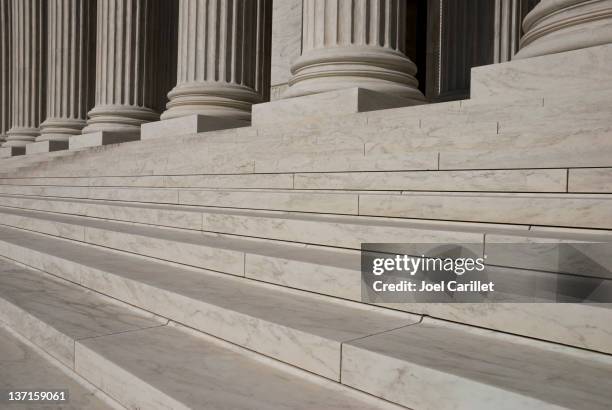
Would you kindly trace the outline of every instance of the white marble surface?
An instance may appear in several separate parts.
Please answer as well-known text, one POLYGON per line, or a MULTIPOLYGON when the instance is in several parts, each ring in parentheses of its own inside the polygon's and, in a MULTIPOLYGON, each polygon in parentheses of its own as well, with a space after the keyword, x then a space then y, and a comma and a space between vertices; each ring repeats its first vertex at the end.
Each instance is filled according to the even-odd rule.
POLYGON ((42 141, 31 143, 26 145, 26 155, 45 153, 62 150, 68 149, 68 141, 53 141, 47 140, 49 141, 42 141))
POLYGON ((205 132, 249 126, 248 122, 230 118, 207 116, 194 114, 182 117, 146 123, 141 125, 141 139, 145 140, 157 138, 172 138, 178 136, 194 134, 205 132))
MULTIPOLYGON (((38 391, 64 389, 69 391, 69 402, 61 405, 46 404, 44 409, 80 410, 84 409, 99 410, 104 410, 112 408, 94 396, 92 392, 88 391, 78 383, 56 368, 53 364, 16 338, 0 325, 0 387, 3 391, 12 390, 34 390, 38 391)), ((3 401, 2 408, 8 410, 22 410, 26 408, 43 408, 39 405, 26 407, 24 403, 9 404, 3 401)))
POLYGON ((612 77, 609 68, 612 60, 612 45, 605 45, 561 53, 475 68, 472 70, 471 93, 471 98, 475 99, 505 96, 545 96, 562 94, 572 90, 583 95, 590 90, 599 90, 603 84, 610 84, 612 77))
POLYGON ((87 378, 105 387, 112 396, 129 408, 156 409, 166 408, 179 409, 205 408, 210 409, 287 409, 390 409, 396 407, 381 400, 375 400, 332 382, 315 382, 295 372, 289 372, 256 359, 235 349, 230 349, 219 343, 166 326, 159 328, 121 334, 82 341, 77 344, 77 370, 87 378))
POLYGON ((59 282, 43 275, 0 260, 0 320, 8 325, 67 366, 72 367, 74 363, 74 341, 81 339, 159 325, 163 321, 155 319, 151 314, 139 313, 70 284, 59 282))
POLYGON ((89 148, 125 142, 139 140, 139 135, 131 135, 119 134, 103 131, 96 132, 70 137, 69 142, 69 150, 78 150, 86 148, 89 148))
POLYGON ((387 190, 444 191, 537 192, 565 192, 567 185, 567 170, 510 170, 464 171, 384 172, 324 173, 299 173, 295 175, 295 189, 338 189, 361 190, 387 190))
POLYGON ((406 193, 402 195, 360 195, 360 215, 466 221, 479 221, 497 223, 508 223, 559 226, 582 228, 612 228, 612 198, 604 195, 591 196, 584 194, 578 196, 557 194, 428 194, 406 193))
POLYGON ((290 68, 294 61, 300 56, 302 39, 302 0, 285 0, 273 2, 272 22, 271 83, 273 87, 283 85, 289 81, 291 74, 290 68))
POLYGON ((570 169, 568 176, 568 191, 571 192, 594 193, 612 193, 612 168, 593 168, 589 169, 570 169))
POLYGON ((56 240, 3 228, 0 254, 14 254, 16 260, 50 273, 66 277, 84 286, 231 342, 335 380, 339 379, 340 349, 343 342, 415 322, 416 316, 377 309, 353 303, 334 301, 325 297, 287 292, 224 275, 189 270, 151 262, 135 257, 73 244, 67 245, 56 240))
POLYGON ((595 354, 574 355, 547 343, 527 342, 508 336, 498 337, 492 332, 473 330, 467 326, 451 325, 425 318, 424 323, 406 327, 346 344, 343 351, 342 381, 349 385, 411 408, 426 409, 534 409, 607 409, 611 400, 612 384, 609 376, 612 371, 612 360, 595 354))

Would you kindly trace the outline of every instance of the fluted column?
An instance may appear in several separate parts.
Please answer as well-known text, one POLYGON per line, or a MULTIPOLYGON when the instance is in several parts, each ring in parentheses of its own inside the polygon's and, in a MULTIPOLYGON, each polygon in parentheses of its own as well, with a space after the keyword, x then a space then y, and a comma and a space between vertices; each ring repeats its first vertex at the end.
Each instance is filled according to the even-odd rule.
POLYGON ((303 0, 303 37, 302 54, 292 67, 292 77, 289 88, 284 97, 292 97, 354 87, 360 87, 409 99, 421 101, 424 97, 417 88, 418 82, 415 77, 417 70, 415 65, 406 55, 406 46, 407 2, 402 0, 303 0))
POLYGON ((585 48, 604 44, 612 43, 612 0, 541 0, 525 18, 523 22, 524 35, 521 40, 521 49, 514 58, 526 58, 585 48))
POLYGON ((83 129, 83 133, 106 131, 134 134, 140 132, 140 125, 145 122, 157 120, 162 93, 168 92, 162 88, 168 83, 163 79, 167 73, 162 68, 166 63, 167 50, 172 47, 168 43, 169 39, 162 39, 163 23, 167 13, 167 7, 173 2, 169 0, 97 0, 97 9, 95 106, 89 113, 88 125, 83 129))
POLYGON ((36 141, 54 140, 59 141, 67 141, 70 136, 80 134, 86 123, 88 110, 92 107, 95 61, 95 0, 48 0, 48 16, 47 103, 46 119, 41 125, 41 134, 36 141))
POLYGON ((6 139, 6 135, 10 127, 11 105, 11 58, 10 53, 11 31, 11 20, 10 16, 11 4, 11 0, 0 0, 0 146, 6 139))
POLYGON ((12 52, 12 121, 7 140, 3 146, 22 147, 35 140, 39 133, 40 123, 44 115, 45 70, 46 8, 47 0, 13 0, 11 4, 12 28, 12 52))
POLYGON ((161 119, 166 119, 194 114, 198 114, 244 120, 250 120, 251 105, 267 100, 269 96, 270 33, 272 0, 180 0, 179 21, 177 76, 177 85, 168 95, 170 100, 161 119))

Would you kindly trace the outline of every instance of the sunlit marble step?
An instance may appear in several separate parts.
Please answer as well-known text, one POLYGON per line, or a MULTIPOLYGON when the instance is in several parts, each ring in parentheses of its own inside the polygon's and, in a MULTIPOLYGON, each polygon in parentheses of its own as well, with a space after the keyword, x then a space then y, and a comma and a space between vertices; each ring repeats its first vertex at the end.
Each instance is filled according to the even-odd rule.
POLYGON ((144 259, 10 228, 0 228, 0 254, 45 272, 59 276, 106 295, 173 320, 230 342, 334 380, 340 379, 341 347, 345 342, 417 322, 418 316, 289 290, 212 272, 170 266, 144 259))
POLYGON ((31 210, 127 222, 228 234, 241 236, 273 239, 277 240, 356 249, 360 249, 362 243, 374 242, 403 243, 410 239, 412 243, 444 242, 467 243, 482 243, 485 232, 503 233, 518 230, 526 231, 529 227, 521 226, 412 220, 279 212, 239 210, 116 202, 92 201, 45 198, 0 196, 0 206, 25 210, 31 210))
POLYGON ((14 264, 6 260, 0 260, 0 320, 68 367, 73 368, 75 361, 74 342, 78 340, 163 325, 168 321, 143 311, 138 311, 126 305, 120 304, 84 288, 14 264))
POLYGON ((419 193, 415 192, 393 193, 356 193, 311 195, 307 193, 297 193, 289 195, 282 193, 266 193, 262 191, 240 192, 235 195, 214 192, 201 190, 180 202, 193 206, 172 205, 156 206, 141 203, 97 200, 58 199, 46 197, 0 195, 0 206, 5 206, 123 220, 192 229, 201 229, 220 232, 206 227, 206 216, 201 220, 203 214, 208 213, 228 212, 232 209, 239 211, 267 210, 352 215, 414 219, 550 226, 581 228, 612 229, 612 196, 605 194, 486 193, 419 193), (127 212, 133 214, 127 218, 120 215, 127 212), (272 203, 265 203, 270 197, 272 203))
MULTIPOLYGON (((52 356, 126 407, 147 409, 170 408, 203 408, 218 409, 287 408, 372 409, 396 407, 333 382, 321 380, 285 366, 274 365, 272 361, 263 360, 255 354, 194 332, 181 331, 166 320, 155 319, 148 313, 127 307, 86 289, 0 260, 0 319, 32 343, 52 356)), ((23 388, 28 382, 20 379, 22 374, 35 378, 32 368, 24 368, 21 373, 17 369, 0 377, 0 386, 4 383, 25 383, 14 387, 23 388)), ((74 381, 47 380, 50 388, 70 388, 70 403, 81 389, 72 390, 74 381)), ((85 408, 98 408, 86 406, 80 397, 77 402, 85 408)), ((0 353, 11 351, 3 343, 0 353)), ((0 327, 0 343, 6 340, 0 327)), ((40 369, 45 369, 45 365, 39 363, 40 369)))
POLYGON ((458 410, 488 409, 511 410, 517 409, 542 410, 547 409, 608 410, 612 399, 612 356, 583 351, 425 318, 421 324, 406 327, 346 344, 343 349, 342 382, 413 409, 458 410))
MULTIPOLYGON (((85 409, 96 410, 119 409, 120 407, 96 397, 93 389, 88 389, 62 371, 42 354, 22 341, 6 328, 0 325, 0 389, 4 395, 9 391, 53 391, 59 389, 69 390, 69 400, 60 406, 65 410, 80 410, 85 409)), ((21 410, 26 408, 23 402, 16 402, 12 404, 3 401, 2 408, 6 410, 21 410)), ((50 405, 37 404, 35 408, 51 408, 50 405)))
POLYGON ((499 194, 437 193, 425 194, 408 192, 401 195, 372 195, 364 194, 359 196, 360 203, 359 210, 360 215, 464 221, 584 228, 612 229, 612 196, 603 194, 499 194))
MULTIPOLYGON (((359 301, 361 297, 360 254, 356 249, 352 251, 292 244, 263 240, 246 239, 239 237, 172 229, 165 229, 86 218, 4 208, 0 208, 0 224, 12 227, 78 241, 90 244, 158 259, 215 271, 322 294, 359 301)), ((482 243, 471 244, 475 251, 482 253, 482 243)))
POLYGON ((0 195, 15 195, 27 197, 48 197, 130 202, 184 205, 211 207, 286 211, 343 214, 358 214, 358 192, 316 192, 289 190, 216 190, 145 188, 72 187, 37 187, 25 186, 21 187, 0 185, 0 195))
POLYGON ((276 189, 379 190, 427 191, 552 192, 612 193, 612 168, 573 168, 571 169, 530 169, 439 171, 363 172, 258 174, 224 175, 130 176, 120 177, 0 178, 0 186, 68 187, 175 188, 276 189))

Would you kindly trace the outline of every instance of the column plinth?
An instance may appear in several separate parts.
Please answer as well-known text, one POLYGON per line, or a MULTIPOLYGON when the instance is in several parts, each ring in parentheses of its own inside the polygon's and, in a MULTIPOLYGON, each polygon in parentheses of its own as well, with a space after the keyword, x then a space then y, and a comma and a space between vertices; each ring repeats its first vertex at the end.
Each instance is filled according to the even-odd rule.
POLYGON ((165 44, 172 38, 162 38, 168 27, 166 19, 172 14, 173 1, 167 0, 97 0, 97 11, 96 72, 95 76, 95 106, 88 114, 87 126, 82 130, 83 134, 105 131, 124 134, 140 134, 140 124, 160 119, 158 111, 167 89, 166 68, 168 50, 173 46, 165 44))
POLYGON ((358 87, 407 99, 422 102, 425 98, 418 89, 418 82, 415 77, 417 70, 416 66, 406 55, 406 2, 400 1, 372 0, 348 0, 344 1, 330 0, 304 0, 303 17, 303 48, 301 57, 292 66, 292 77, 289 83, 290 87, 282 98, 288 98, 349 88, 358 87))
POLYGON ((95 3, 91 0, 48 0, 48 15, 47 104, 46 119, 41 125, 41 135, 35 140, 40 141, 68 141, 69 137, 80 134, 86 124, 87 112, 93 104, 93 86, 95 63, 95 36, 95 3))
POLYGON ((11 100, 12 104, 11 127, 8 133, 7 141, 2 145, 9 147, 22 147, 35 140, 39 133, 40 122, 44 115, 45 63, 45 56, 44 41, 46 34, 46 0, 33 0, 29 1, 13 0, 11 4, 12 27, 11 31, 12 81, 13 87, 11 100))
POLYGON ((11 56, 10 52, 11 42, 11 0, 0 0, 0 146, 6 140, 7 134, 10 127, 11 109, 11 56))
POLYGON ((612 0, 541 0, 525 18, 523 22, 523 29, 524 33, 520 43, 520 49, 515 58, 520 59, 568 51, 612 43, 612 0))
POLYGON ((167 111, 162 114, 162 119, 167 119, 197 114, 202 115, 249 121, 252 105, 266 100, 269 94, 269 80, 271 0, 180 0, 179 19, 179 39, 177 69, 177 85, 168 95, 167 111))

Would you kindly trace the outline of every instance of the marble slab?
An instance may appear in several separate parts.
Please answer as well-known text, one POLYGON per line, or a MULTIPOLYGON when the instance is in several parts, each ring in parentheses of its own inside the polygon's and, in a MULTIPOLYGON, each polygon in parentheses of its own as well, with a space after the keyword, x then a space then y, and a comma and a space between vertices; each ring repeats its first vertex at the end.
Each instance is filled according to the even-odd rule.
POLYGON ((291 66, 296 59, 301 55, 302 41, 302 0, 286 0, 273 3, 272 18, 272 37, 271 60, 271 85, 278 87, 287 84, 291 76, 291 66))
POLYGON ((568 175, 568 192, 595 193, 612 193, 612 168, 591 168, 589 169, 570 169, 568 175))
POLYGON ((577 408, 607 409, 612 398, 612 386, 609 376, 612 371, 612 361, 603 355, 585 353, 540 342, 478 330, 464 326, 448 324, 432 319, 425 319, 423 323, 405 327, 344 345, 342 375, 343 383, 410 408, 466 410, 497 408, 511 410, 519 408, 536 410, 577 408))
POLYGON ((301 193, 288 191, 284 192, 274 191, 257 191, 247 190, 241 191, 219 190, 179 190, 179 203, 183 205, 191 205, 238 208, 276 210, 303 212, 354 214, 358 213, 358 204, 357 195, 346 193, 301 193))
POLYGON ((253 106, 252 121, 253 126, 258 127, 272 123, 301 120, 312 118, 336 116, 411 105, 415 105, 414 101, 372 91, 360 88, 351 88, 346 90, 333 91, 312 95, 274 101, 269 103, 257 104, 253 106))
POLYGON ((560 226, 580 228, 612 228, 612 197, 604 195, 520 194, 428 194, 406 193, 402 195, 360 195, 360 215, 464 221, 560 226))
POLYGON ((5 159, 17 156, 25 155, 25 147, 1 147, 0 150, 0 158, 5 158, 5 159))
MULTIPOLYGON (((61 405, 62 410, 80 410, 84 409, 99 410, 105 410, 113 408, 96 397, 93 392, 86 389, 79 383, 68 376, 44 357, 39 354, 33 349, 22 342, 0 325, 0 390, 56 390, 61 389, 69 391, 69 402, 61 405)), ((4 401, 2 408, 8 410, 21 410, 25 408, 23 403, 8 404, 4 401)), ((47 403, 46 408, 58 408, 47 403)))
POLYGON ((9 254, 20 262, 53 274, 65 277, 69 271, 71 279, 84 286, 228 341, 334 380, 339 380, 341 343, 419 321, 416 316, 368 307, 360 304, 337 301, 326 297, 285 291, 281 288, 259 285, 243 279, 201 271, 194 271, 152 262, 143 259, 75 244, 69 244, 23 232, 0 228, 0 254, 9 254))
POLYGON ((299 173, 295 175, 295 189, 338 189, 361 190, 459 191, 522 192, 565 192, 567 185, 567 170, 501 170, 471 171, 375 172, 329 173, 299 173))
POLYGON ((64 150, 68 149, 68 141, 40 141, 38 142, 34 142, 26 145, 26 155, 45 153, 56 151, 64 150))
POLYGON ((104 386, 108 393, 128 408, 155 409, 159 408, 186 409, 198 408, 243 410, 258 409, 356 409, 389 409, 395 406, 359 393, 335 383, 315 381, 295 371, 288 371, 253 357, 249 353, 230 348, 217 341, 181 331, 171 326, 85 340, 78 342, 76 366, 78 372, 97 385, 104 386))
POLYGON ((137 134, 130 135, 128 134, 116 133, 105 131, 97 132, 74 136, 69 138, 69 150, 73 151, 82 149, 102 146, 107 145, 139 140, 140 136, 137 134))
POLYGON ((158 325, 163 322, 146 313, 139 313, 132 309, 125 307, 71 284, 59 282, 46 277, 42 274, 17 267, 10 270, 3 269, 0 274, 0 320, 27 338, 36 345, 70 368, 74 365, 74 341, 83 338, 92 337, 158 325))
POLYGON ((600 90, 603 84, 612 84, 612 77, 609 68, 612 63, 612 46, 608 44, 599 46, 542 56, 474 68, 471 74, 471 99, 477 99, 494 97, 525 96, 555 96, 573 91, 578 95, 583 95, 591 90, 600 90))
POLYGON ((141 125, 141 140, 148 140, 158 138, 171 138, 184 135, 196 134, 204 132, 214 131, 249 126, 249 122, 227 118, 200 115, 191 115, 182 117, 146 123, 141 125))

